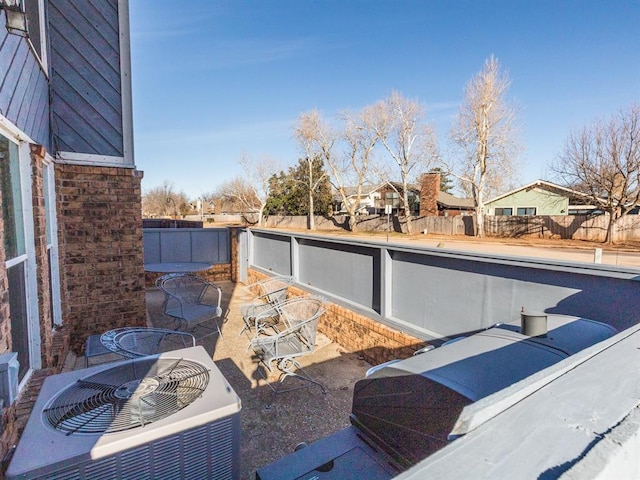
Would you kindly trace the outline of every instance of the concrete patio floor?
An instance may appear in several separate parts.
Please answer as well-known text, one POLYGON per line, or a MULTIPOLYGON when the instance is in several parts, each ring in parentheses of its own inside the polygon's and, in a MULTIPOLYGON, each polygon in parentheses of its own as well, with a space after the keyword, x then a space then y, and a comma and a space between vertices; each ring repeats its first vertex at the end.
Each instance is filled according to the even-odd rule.
MULTIPOLYGON (((302 365, 309 374, 324 385, 327 392, 323 394, 320 388, 314 385, 298 390, 277 395, 268 409, 264 408, 271 396, 271 390, 262 376, 267 373, 260 367, 252 351, 247 350, 248 340, 246 335, 239 336, 243 325, 240 309, 242 302, 242 285, 227 281, 218 283, 223 292, 223 309, 228 308, 228 313, 222 325, 223 339, 214 334, 200 341, 242 401, 241 420, 241 479, 254 479, 256 470, 292 452, 299 443, 316 441, 349 425, 348 416, 350 414, 354 383, 363 378, 366 371, 371 365, 359 357, 358 353, 344 351, 342 347, 319 334, 318 347, 314 354, 301 359, 302 365)), ((151 327, 174 328, 173 320, 162 313, 163 293, 152 287, 146 293, 148 322, 151 327)), ((84 368, 84 358, 71 356, 67 361, 66 369, 84 368)), ((91 359, 92 366, 102 360, 116 360, 115 356, 108 355, 91 359)), ((290 377, 286 382, 290 386, 300 381, 290 377)), ((277 382, 277 375, 271 375, 270 382, 277 382)))

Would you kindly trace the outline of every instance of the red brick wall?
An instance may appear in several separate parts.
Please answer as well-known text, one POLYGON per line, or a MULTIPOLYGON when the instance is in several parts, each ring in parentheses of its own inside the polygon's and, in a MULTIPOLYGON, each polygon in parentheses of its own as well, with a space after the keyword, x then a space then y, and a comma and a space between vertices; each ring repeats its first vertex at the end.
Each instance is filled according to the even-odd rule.
POLYGON ((56 186, 58 217, 63 320, 70 330, 71 348, 78 353, 82 352, 86 336, 103 332, 113 328, 146 325, 145 280, 143 265, 141 204, 141 185, 142 173, 131 169, 111 167, 98 167, 56 164, 56 186))
POLYGON ((45 198, 44 189, 44 165, 45 149, 40 145, 31 145, 32 187, 32 195, 34 226, 34 236, 38 302, 39 321, 41 341, 41 360, 44 368, 54 366, 58 359, 54 358, 52 349, 54 334, 52 322, 50 279, 49 273, 50 269, 47 247, 45 198))
POLYGON ((441 179, 440 174, 436 173, 429 173, 421 175, 420 179, 420 216, 438 216, 438 207, 437 202, 441 179))
MULTIPOLYGON (((3 215, 0 215, 0 354, 11 351, 10 336, 9 296, 8 287, 8 280, 5 262, 6 258, 4 248, 4 230, 3 215)), ((0 213, 2 210, 2 196, 0 190, 0 213)))
MULTIPOLYGON (((6 259, 4 249, 4 231, 3 216, 0 214, 0 353, 11 352, 10 322, 8 280, 5 264, 6 259)), ((2 431, 0 438, 0 459, 3 459, 17 439, 17 430, 15 412, 15 408, 12 407, 8 408, 3 408, 0 420, 0 427, 2 431)), ((0 191, 0 213, 2 206, 2 196, 0 191)))

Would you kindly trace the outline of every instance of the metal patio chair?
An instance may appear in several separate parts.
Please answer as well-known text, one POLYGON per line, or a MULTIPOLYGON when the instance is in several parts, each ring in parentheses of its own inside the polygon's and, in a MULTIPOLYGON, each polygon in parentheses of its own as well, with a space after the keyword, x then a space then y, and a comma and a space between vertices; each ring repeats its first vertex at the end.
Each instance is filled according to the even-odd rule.
MULTIPOLYGON (((314 384, 320 387, 324 395, 326 388, 319 382, 315 380, 303 369, 298 360, 299 357, 313 353, 316 348, 316 337, 319 318, 326 311, 324 299, 317 297, 297 297, 288 300, 278 306, 280 321, 283 328, 279 331, 270 335, 256 335, 251 342, 250 346, 269 372, 273 372, 274 366, 280 373, 277 386, 274 388, 270 383, 268 384, 272 391, 272 395, 266 407, 269 409, 272 399, 278 394, 306 387, 314 384), (287 377, 296 377, 309 383, 282 390, 283 383, 287 377)), ((258 322, 261 317, 257 317, 258 322)))
POLYGON ((293 284, 294 280, 292 276, 279 276, 271 277, 249 285, 245 286, 242 293, 244 301, 240 308, 244 323, 240 335, 246 331, 251 339, 252 333, 254 338, 261 328, 270 327, 275 327, 279 320, 279 315, 278 311, 275 307, 287 300, 288 292, 288 288, 293 284), (257 317, 261 319, 260 323, 256 324, 257 317))
POLYGON ((173 317, 176 323, 176 329, 193 333, 195 329, 199 327, 210 330, 210 332, 196 337, 200 339, 218 333, 222 338, 222 334, 218 320, 223 318, 223 311, 221 307, 222 293, 218 286, 196 275, 190 274, 178 274, 165 277, 159 285, 160 289, 165 293, 164 314, 173 317))
POLYGON ((165 308, 168 297, 167 293, 162 289, 162 284, 167 280, 177 276, 182 276, 186 274, 184 273, 168 273, 160 276, 156 278, 155 283, 156 288, 160 289, 164 294, 164 298, 162 308, 164 309, 165 308))

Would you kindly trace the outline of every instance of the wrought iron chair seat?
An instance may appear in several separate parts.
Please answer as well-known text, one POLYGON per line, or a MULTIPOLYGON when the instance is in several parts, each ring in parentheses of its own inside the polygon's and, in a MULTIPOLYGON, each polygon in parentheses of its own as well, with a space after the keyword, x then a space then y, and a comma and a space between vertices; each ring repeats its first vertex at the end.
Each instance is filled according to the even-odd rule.
POLYGON ((218 286, 198 276, 189 274, 170 275, 160 283, 160 288, 165 294, 164 313, 174 318, 178 330, 193 332, 198 327, 208 328, 211 332, 198 338, 202 338, 216 333, 223 337, 218 321, 223 315, 221 304, 222 297, 221 290, 218 286), (210 326, 204 324, 209 321, 213 322, 210 326))
MULTIPOLYGON (((325 311, 324 301, 317 297, 297 297, 286 301, 278 306, 281 322, 284 328, 277 332, 270 335, 255 336, 249 345, 270 373, 275 367, 280 373, 277 387, 275 388, 269 383, 274 395, 313 384, 317 385, 326 393, 325 387, 310 376, 302 367, 298 361, 299 357, 313 353, 316 348, 316 340, 318 320, 325 311), (287 377, 295 377, 306 380, 308 384, 285 390, 282 390, 282 384, 287 377)), ((260 322, 260 317, 256 317, 256 322, 260 322)), ((271 404, 271 399, 267 406, 271 404)))
MULTIPOLYGON (((245 301, 240 308, 244 323, 243 328, 240 333, 247 332, 251 338, 251 331, 256 327, 264 326, 267 327, 274 327, 279 321, 279 315, 277 310, 273 308, 287 300, 289 286, 293 284, 294 279, 290 276, 275 276, 246 286, 243 290, 243 297, 245 301), (256 319, 261 317, 261 325, 256 325, 256 319)), ((252 335, 255 336, 257 332, 252 335)))

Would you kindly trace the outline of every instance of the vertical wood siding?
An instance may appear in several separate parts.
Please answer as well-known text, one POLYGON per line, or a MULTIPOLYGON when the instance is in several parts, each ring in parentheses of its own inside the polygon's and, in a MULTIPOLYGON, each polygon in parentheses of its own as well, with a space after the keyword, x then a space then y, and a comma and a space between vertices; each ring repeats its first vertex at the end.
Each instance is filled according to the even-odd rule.
POLYGON ((50 151, 49 131, 48 79, 42 70, 36 57, 29 47, 27 40, 16 35, 9 35, 5 27, 5 16, 3 11, 0 15, 0 113, 35 141, 43 145, 50 151))
POLYGON ((50 0, 48 9, 50 27, 52 102, 53 120, 52 131, 57 150, 78 153, 122 157, 123 153, 123 140, 118 7, 117 0, 50 0))

